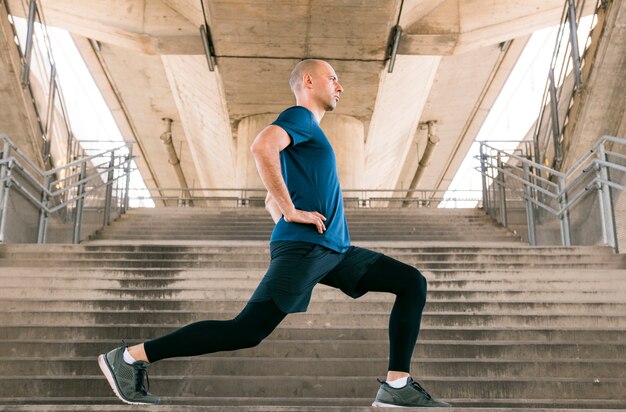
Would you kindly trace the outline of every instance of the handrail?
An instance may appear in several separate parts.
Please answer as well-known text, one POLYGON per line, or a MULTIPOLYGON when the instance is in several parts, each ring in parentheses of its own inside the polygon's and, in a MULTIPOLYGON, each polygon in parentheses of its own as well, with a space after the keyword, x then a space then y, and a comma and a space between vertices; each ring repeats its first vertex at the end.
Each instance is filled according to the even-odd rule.
POLYGON ((567 172, 561 172, 533 161, 528 158, 496 148, 488 142, 481 142, 479 159, 481 166, 475 168, 482 175, 483 189, 483 207, 495 218, 497 214, 503 225, 507 226, 507 209, 511 207, 507 202, 507 191, 519 193, 526 204, 529 243, 536 244, 535 221, 533 209, 539 207, 558 217, 560 221, 563 245, 569 246, 571 241, 569 215, 573 208, 592 192, 599 191, 603 239, 604 243, 618 250, 616 232, 610 189, 626 192, 626 185, 622 182, 610 181, 609 170, 626 174, 626 156, 606 148, 607 144, 617 145, 626 149, 626 139, 612 136, 602 136, 567 172), (497 205, 491 203, 493 198, 497 205), (616 163, 624 160, 624 164, 616 163), (541 176, 544 172, 548 177, 541 176))
MULTIPOLYGON (((481 201, 481 190, 465 190, 461 189, 454 191, 444 189, 436 190, 412 189, 343 189, 343 193, 346 207, 366 208, 371 207, 388 207, 396 204, 401 205, 405 198, 407 192, 416 194, 416 196, 408 199, 408 203, 419 207, 439 207, 447 203, 472 202, 471 207, 475 207, 476 203, 481 201)), ((172 187, 168 188, 157 187, 142 189, 131 189, 130 198, 134 200, 151 200, 157 202, 175 202, 179 206, 192 206, 202 207, 204 202, 236 202, 232 205, 238 207, 247 207, 265 199, 266 188, 253 189, 247 188, 188 188, 172 187), (152 195, 152 193, 160 193, 160 195, 152 195)), ((214 204, 206 204, 211 207, 214 204)))
POLYGON ((51 170, 42 170, 35 164, 4 134, 0 133, 0 227, 0 241, 5 241, 5 229, 7 225, 8 201, 11 188, 15 188, 29 204, 33 205, 39 214, 39 227, 37 237, 38 244, 45 242, 49 217, 54 213, 63 212, 73 215, 74 227, 73 242, 78 243, 81 238, 80 232, 83 216, 85 200, 103 190, 105 191, 104 203, 99 206, 104 210, 103 226, 108 225, 110 221, 110 209, 114 206, 119 214, 124 213, 128 206, 128 178, 133 160, 131 142, 117 142, 117 146, 91 155, 87 155, 51 170))
MULTIPOLYGON (((588 53, 594 49, 597 41, 601 26, 596 28, 592 25, 582 45, 578 45, 578 33, 584 9, 588 6, 586 0, 565 0, 559 26, 537 119, 533 133, 534 154, 533 158, 538 164, 549 160, 552 167, 559 170, 564 160, 563 150, 566 128, 573 113, 577 110, 574 106, 574 102, 583 90, 585 79, 589 74, 588 53)), ((590 0, 589 6, 593 6, 593 17, 597 24, 606 13, 607 0, 590 0)))

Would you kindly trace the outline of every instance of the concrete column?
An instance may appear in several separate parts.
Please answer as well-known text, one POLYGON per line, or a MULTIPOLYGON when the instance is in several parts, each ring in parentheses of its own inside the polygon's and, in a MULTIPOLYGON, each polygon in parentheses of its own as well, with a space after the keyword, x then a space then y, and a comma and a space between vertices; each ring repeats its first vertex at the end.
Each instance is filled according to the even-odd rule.
POLYGON ((263 189, 264 187, 257 171, 254 159, 250 151, 250 147, 257 134, 277 118, 278 114, 260 114, 246 117, 241 120, 238 125, 237 132, 236 187, 238 188, 255 189, 263 189))
POLYGON ((322 120, 321 126, 332 145, 336 154, 338 171, 342 189, 361 189, 366 186, 364 178, 365 153, 364 138, 364 129, 363 122, 353 117, 344 115, 326 114, 322 120))
MULTIPOLYGON (((364 130, 363 123, 354 117, 342 115, 326 114, 322 121, 321 125, 333 147, 336 155, 339 175, 343 189, 359 189, 363 187, 364 163, 364 130)), ((262 189, 263 185, 256 169, 256 165, 249 148, 258 133, 277 118, 278 114, 260 114, 244 118, 239 122, 237 132, 237 158, 236 177, 237 187, 252 189, 262 189)))

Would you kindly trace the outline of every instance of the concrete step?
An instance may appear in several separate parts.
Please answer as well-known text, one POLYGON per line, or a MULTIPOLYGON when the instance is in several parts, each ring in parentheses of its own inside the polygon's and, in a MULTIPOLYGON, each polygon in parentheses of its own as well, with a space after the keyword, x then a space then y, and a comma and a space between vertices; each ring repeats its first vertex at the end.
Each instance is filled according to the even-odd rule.
MULTIPOLYGON (((256 376, 294 376, 305 370, 313 376, 378 376, 386 370, 388 361, 386 357, 358 358, 262 358, 241 356, 228 358, 207 355, 202 357, 169 359, 152 365, 150 371, 150 378, 201 375, 256 376)), ((506 359, 445 359, 415 358, 411 366, 418 376, 451 377, 465 377, 486 376, 494 378, 506 378, 519 377, 524 378, 543 377, 574 378, 578 376, 588 376, 593 379, 616 378, 626 379, 626 359, 562 360, 520 360, 512 358, 506 359)), ((98 375, 98 368, 93 357, 48 357, 36 358, 6 357, 0 359, 0 376, 71 376, 98 375)))
MULTIPOLYGON (((87 412, 98 411, 136 411, 195 412, 199 411, 252 412, 308 412, 312 411, 353 412, 376 411, 381 410, 368 406, 373 402, 373 397, 359 398, 298 398, 288 397, 284 398, 272 397, 246 398, 218 397, 169 397, 164 401, 168 404, 157 406, 122 405, 114 398, 110 397, 92 397, 85 399, 54 397, 55 404, 50 404, 50 399, 46 397, 12 398, 5 401, 8 409, 0 410, 15 411, 57 412, 62 411, 72 412, 83 411, 87 412)), ((471 400, 463 399, 446 399, 454 405, 447 410, 451 412, 612 412, 623 411, 624 402, 619 401, 590 399, 564 400, 550 400, 480 399, 471 400)), ((425 412, 439 412, 440 408, 419 408, 425 412)), ((0 398, 0 405, 4 401, 0 398)))
MULTIPOLYGON (((25 278, 86 279, 103 279, 123 281, 162 280, 180 281, 191 280, 207 280, 205 281, 260 279, 264 276, 267 268, 232 268, 228 269, 211 267, 178 269, 166 268, 61 268, 50 268, 43 271, 38 267, 1 267, 0 272, 0 279, 16 277, 25 278)), ((476 270, 435 269, 421 270, 425 277, 433 284, 454 281, 465 281, 467 287, 477 280, 488 282, 515 282, 524 279, 528 285, 538 282, 603 282, 610 281, 618 285, 625 280, 624 271, 620 269, 610 270, 586 269, 574 268, 567 270, 535 268, 527 268, 491 270, 480 269, 476 270)))
MULTIPOLYGON (((565 342, 523 342, 501 341, 439 341, 432 340, 418 342, 413 353, 416 359, 427 358, 438 358, 455 359, 464 358, 538 360, 553 357, 560 359, 611 359, 622 360, 626 349, 625 343, 600 342, 573 343, 565 342)), ((274 339, 262 342, 258 347, 230 352, 221 352, 212 355, 220 357, 268 357, 291 358, 313 357, 326 358, 375 358, 388 355, 389 340, 368 341, 354 340, 285 340, 274 339)), ((95 341, 52 341, 0 340, 0 357, 38 358, 43 357, 96 356, 120 345, 120 341, 111 339, 95 341)))
MULTIPOLYGON (((423 324, 419 337, 420 342, 433 341, 499 341, 522 342, 528 341, 537 342, 591 342, 626 343, 626 328, 582 328, 578 327, 560 328, 514 328, 438 327, 423 324)), ((151 339, 171 332, 180 325, 130 325, 126 324, 106 325, 34 325, 3 326, 0 330, 0 339, 7 340, 21 339, 33 341, 57 340, 76 340, 81 341, 110 339, 115 336, 130 343, 151 339)), ((313 325, 288 325, 282 324, 267 338, 271 340, 346 340, 383 341, 388 338, 387 326, 364 328, 346 328, 327 326, 321 328, 313 325)))
MULTIPOLYGON (((170 406, 162 405, 158 407, 159 411, 168 412, 172 411, 177 412, 216 411, 233 412, 306 412, 322 410, 332 412, 359 412, 380 410, 367 406, 357 406, 370 404, 373 399, 366 398, 362 399, 354 398, 346 402, 341 399, 328 398, 324 399, 312 398, 301 398, 301 402, 307 402, 307 405, 286 406, 295 402, 288 398, 272 398, 250 399, 258 404, 252 405, 242 404, 248 399, 226 398, 222 399, 194 397, 195 405, 181 404, 181 402, 190 402, 185 398, 169 398, 168 400, 170 406), (352 406, 336 406, 341 403, 346 404, 351 402, 356 404, 352 406), (265 405, 269 400, 275 404, 265 405), (215 405, 218 401, 222 405, 215 405)), ((590 405, 585 409, 580 409, 580 404, 573 408, 567 407, 573 403, 561 402, 553 406, 546 403, 526 402, 523 406, 518 408, 519 402, 502 400, 497 403, 486 400, 480 400, 482 405, 490 405, 484 408, 477 407, 477 403, 462 407, 462 400, 453 404, 461 406, 446 409, 451 412, 595 412, 599 411, 608 412, 616 412, 622 409, 612 409, 619 404, 609 402, 603 403, 593 400, 580 400, 581 405, 590 405), (605 405, 606 409, 596 409, 605 405)), ((34 402, 42 402, 38 405, 19 405, 23 400, 15 398, 15 405, 11 405, 11 411, 56 412, 60 411, 69 412, 116 411, 155 411, 155 406, 125 406, 110 403, 110 398, 95 398, 92 405, 84 405, 72 403, 72 398, 57 398, 57 402, 71 402, 71 405, 56 405, 48 403, 46 398, 30 398, 34 402)), ((437 408, 419 408, 425 412, 438 412, 437 408)))
MULTIPOLYGON (((226 277, 198 276, 154 277, 114 277, 94 278, 69 276, 57 277, 31 275, 27 276, 14 276, 2 275, 2 285, 7 288, 19 288, 24 286, 24 280, 29 279, 28 288, 45 287, 56 289, 86 288, 101 289, 120 287, 129 287, 150 289, 155 288, 166 288, 200 290, 243 289, 255 290, 262 276, 245 278, 237 277, 230 278, 226 277)), ((611 279, 595 280, 591 279, 581 280, 574 282, 570 280, 532 279, 492 279, 470 281, 463 279, 430 279, 428 283, 432 291, 457 290, 466 287, 470 290, 497 290, 501 291, 518 290, 525 285, 531 290, 539 287, 544 290, 550 290, 566 292, 571 291, 588 291, 590 287, 595 287, 596 291, 607 290, 621 290, 626 292, 626 279, 615 280, 611 279)))
MULTIPOLYGON (((178 377, 160 377, 152 382, 151 390, 163 397, 180 395, 208 397, 215 392, 227 397, 261 397, 270 393, 274 396, 299 398, 304 397, 354 397, 359 398, 374 397, 379 385, 375 379, 365 380, 361 377, 310 376, 301 376, 296 379, 286 379, 282 377, 230 376, 215 375, 207 376, 193 375, 182 380, 178 377)), ((438 378, 424 377, 419 381, 434 396, 442 399, 479 397, 484 398, 525 399, 531 398, 545 399, 558 392, 560 399, 576 400, 581 398, 586 399, 622 398, 626 393, 626 380, 606 378, 596 383, 592 379, 572 378, 545 378, 537 377, 530 379, 515 378, 509 379, 497 379, 480 377, 460 378, 438 378)), ((61 377, 57 378, 41 376, 35 380, 31 377, 0 377, 1 386, 18 397, 33 396, 46 396, 83 397, 87 394, 98 397, 107 396, 111 390, 99 374, 94 376, 61 377)))
MULTIPOLYGON (((162 239, 156 242, 140 241, 124 242, 113 240, 95 240, 77 245, 69 244, 48 244, 44 245, 30 244, 0 244, 0 251, 41 251, 116 251, 125 253, 138 252, 161 252, 165 253, 186 252, 194 253, 237 252, 269 253, 269 243, 265 241, 248 240, 234 242, 226 240, 216 240, 196 242, 184 242, 162 239)), ((490 242, 485 243, 467 242, 454 242, 450 243, 434 242, 401 242, 364 241, 354 243, 354 245, 374 249, 386 253, 475 253, 479 254, 486 253, 529 253, 539 255, 549 255, 553 253, 568 253, 572 255, 591 253, 609 256, 615 255, 611 248, 602 246, 576 246, 572 247, 546 246, 533 247, 515 242, 510 242, 505 244, 490 242)))
MULTIPOLYGON (((55 251, 47 252, 16 252, 3 252, 0 261, 28 260, 42 262, 57 259, 62 256, 65 260, 100 260, 111 261, 115 260, 128 261, 177 262, 195 261, 199 262, 248 261, 269 261, 269 253, 259 252, 246 252, 242 253, 224 252, 189 253, 181 252, 173 253, 151 252, 133 252, 127 253, 100 251, 68 252, 60 253, 55 251)), ((626 258, 620 255, 613 256, 593 253, 585 254, 560 253, 556 252, 551 255, 537 255, 530 252, 524 253, 519 252, 515 254, 485 253, 478 254, 474 252, 458 253, 424 253, 416 252, 384 253, 389 256, 399 260, 418 263, 423 262, 512 263, 534 263, 549 260, 553 263, 561 263, 566 262, 573 263, 595 261, 599 263, 609 261, 626 263, 626 258)))
MULTIPOLYGON (((594 259, 582 260, 577 262, 557 261, 551 261, 547 260, 527 263, 521 262, 480 262, 458 261, 430 261, 404 258, 404 262, 424 270, 439 269, 517 269, 538 267, 548 269, 576 267, 583 269, 626 269, 626 264, 620 260, 614 261, 594 259)), ((72 263, 73 268, 107 267, 112 268, 144 268, 148 267, 165 268, 205 268, 209 263, 193 259, 187 260, 165 260, 159 261, 147 260, 89 259, 77 260, 72 263)), ((67 266, 67 259, 49 259, 35 262, 31 259, 0 259, 0 267, 39 267, 58 268, 67 266)), ((217 260, 210 263, 212 268, 267 268, 269 260, 265 259, 253 260, 242 259, 238 260, 217 260)))
MULTIPOLYGON (((246 300, 218 301, 172 300, 165 301, 161 300, 122 301, 118 300, 59 300, 3 299, 0 303, 0 312, 25 312, 44 309, 51 312, 73 312, 107 310, 130 311, 172 311, 176 310, 194 312, 236 312, 245 306, 246 300)), ((452 301, 448 300, 430 301, 426 303, 425 313, 449 312, 466 313, 500 313, 567 314, 573 316, 591 314, 626 314, 626 303, 537 302, 485 301, 452 301)), ((316 313, 348 312, 352 310, 365 311, 371 313, 387 313, 391 311, 393 302, 389 299, 375 301, 360 301, 357 308, 354 301, 333 301, 323 302, 315 301, 310 304, 309 312, 316 313)))
MULTIPOLYGON (((173 288, 151 288, 121 287, 102 289, 82 288, 78 287, 68 288, 33 287, 26 289, 22 287, 13 288, 3 287, 0 291, 0 299, 18 297, 22 298, 41 299, 49 298, 52 294, 60 299, 124 299, 128 300, 141 299, 169 299, 173 298, 185 300, 235 300, 248 299, 253 292, 252 288, 201 290, 173 288)), ((582 291, 574 295, 570 292, 543 290, 540 284, 520 291, 513 288, 507 291, 491 290, 481 290, 469 288, 464 288, 445 290, 432 290, 428 291, 430 299, 481 300, 491 299, 496 300, 509 300, 519 302, 530 301, 585 302, 597 302, 602 301, 619 303, 624 302, 624 291, 611 289, 582 291)), ((341 292, 317 286, 315 294, 320 301, 347 299, 341 292)), ((360 299, 367 299, 375 294, 370 293, 360 299)))
MULTIPOLYGON (((164 238, 171 240, 190 241, 223 240, 259 240, 270 241, 270 236, 269 232, 266 234, 258 234, 256 235, 248 233, 236 234, 212 234, 188 235, 179 236, 179 235, 170 233, 138 235, 137 234, 104 236, 93 239, 112 239, 126 241, 158 241, 164 238)), ((478 239, 474 235, 458 236, 426 236, 404 235, 377 235, 376 239, 382 241, 405 241, 410 242, 414 241, 429 242, 433 241, 446 242, 464 242, 479 241, 502 242, 510 243, 512 238, 504 236, 489 236, 488 238, 478 239)), ((372 238, 368 236, 353 236, 352 240, 356 242, 371 240, 372 238)))
MULTIPOLYGON (((31 311, 27 312, 6 312, 0 314, 0 322, 4 325, 26 325, 30 324, 67 325, 124 323, 139 324, 180 325, 206 319, 232 319, 239 312, 193 312, 171 311, 148 312, 140 311, 101 311, 74 313, 70 312, 44 312, 31 311)), ((557 328, 570 326, 591 327, 626 327, 626 317, 622 314, 583 315, 573 316, 568 315, 501 313, 451 313, 425 313, 421 324, 436 326, 517 327, 542 327, 549 326, 557 328)), ((340 327, 381 327, 388 324, 388 314, 363 312, 323 313, 308 312, 287 317, 284 322, 288 325, 304 324, 340 327)))

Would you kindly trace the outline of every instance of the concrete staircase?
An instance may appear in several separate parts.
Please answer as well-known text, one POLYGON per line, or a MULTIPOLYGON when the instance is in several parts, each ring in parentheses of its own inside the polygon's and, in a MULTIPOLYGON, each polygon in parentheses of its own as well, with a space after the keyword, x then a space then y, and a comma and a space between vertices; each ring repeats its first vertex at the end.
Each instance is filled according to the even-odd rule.
MULTIPOLYGON (((246 208, 213 210, 176 208, 132 209, 116 223, 94 236, 94 239, 139 240, 268 240, 274 224, 267 212, 261 208, 246 208)), ((449 209, 445 210, 429 209, 410 210, 404 209, 345 209, 352 240, 357 241, 376 239, 378 241, 467 241, 482 240, 490 242, 502 242, 519 241, 518 237, 494 222, 478 209, 449 209)))
MULTIPOLYGON (((449 401, 459 410, 470 408, 519 408, 626 409, 626 257, 601 247, 555 248, 529 248, 476 211, 412 211, 352 211, 348 217, 357 244, 376 249, 420 268, 429 280, 428 301, 414 357, 413 374, 436 396, 449 401)), ((158 336, 186 323, 207 318, 226 319, 238 313, 264 273, 269 260, 267 241, 247 240, 258 236, 267 239, 271 225, 261 210, 134 210, 100 234, 100 238, 81 245, 0 245, 0 410, 154 410, 120 405, 101 376, 94 358, 125 340, 132 343, 158 336)), ((393 297, 373 292, 356 301, 320 284, 316 290, 308 313, 291 315, 265 342, 253 349, 155 363, 150 370, 152 391, 162 396, 168 405, 157 410, 257 410, 261 411, 322 410, 340 411, 367 410, 377 389, 376 377, 384 377, 388 350, 386 325, 393 297)))

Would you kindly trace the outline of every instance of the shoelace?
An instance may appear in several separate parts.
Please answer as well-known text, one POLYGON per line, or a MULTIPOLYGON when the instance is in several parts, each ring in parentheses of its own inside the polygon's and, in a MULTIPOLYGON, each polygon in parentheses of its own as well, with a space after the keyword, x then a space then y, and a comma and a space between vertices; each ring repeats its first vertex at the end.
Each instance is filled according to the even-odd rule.
POLYGON ((409 379, 409 383, 417 390, 423 394, 428 400, 431 400, 432 398, 430 394, 418 383, 411 379, 409 379))
POLYGON ((135 377, 135 389, 139 392, 145 396, 147 396, 150 387, 148 375, 147 370, 147 366, 140 364, 135 364, 134 367, 136 372, 135 377), (146 386, 144 386, 144 376, 145 380, 146 386))

